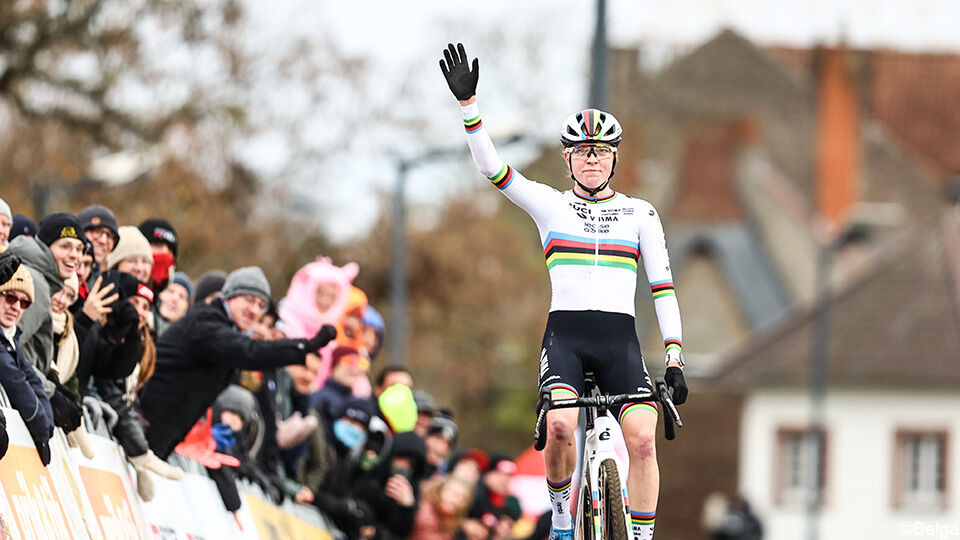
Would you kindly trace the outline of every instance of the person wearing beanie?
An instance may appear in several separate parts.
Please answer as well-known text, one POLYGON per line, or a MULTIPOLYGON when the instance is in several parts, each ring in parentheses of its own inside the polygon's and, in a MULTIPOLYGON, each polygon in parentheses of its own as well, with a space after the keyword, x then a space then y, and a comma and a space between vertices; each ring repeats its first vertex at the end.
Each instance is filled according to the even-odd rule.
POLYGON ((307 352, 319 350, 337 336, 333 326, 324 326, 311 339, 282 339, 271 341, 255 341, 247 334, 266 309, 270 296, 269 284, 260 268, 248 267, 234 271, 226 279, 222 297, 208 304, 197 305, 181 319, 169 327, 159 339, 157 345, 158 356, 155 374, 147 383, 141 394, 143 414, 149 425, 147 436, 151 449, 164 460, 239 370, 260 370, 294 364, 304 364, 307 352))
POLYGON ((459 433, 459 428, 449 413, 438 412, 434 417, 429 427, 425 438, 427 462, 434 472, 445 473, 446 460, 457 441, 459 433))
POLYGON ((83 243, 79 235, 79 223, 73 215, 61 212, 47 214, 40 222, 38 234, 35 238, 20 235, 9 244, 8 250, 21 258, 32 277, 35 291, 33 304, 22 316, 18 325, 22 332, 20 339, 27 359, 38 371, 48 396, 53 397, 56 387, 47 377, 54 357, 55 346, 50 299, 52 295, 63 288, 63 280, 76 273, 83 249, 83 243))
POLYGON ((9 240, 11 230, 13 226, 13 216, 9 205, 0 197, 0 249, 5 248, 9 240))
POLYGON ((422 437, 425 437, 435 415, 437 411, 436 399, 428 392, 424 390, 415 390, 413 394, 418 416, 414 431, 422 437))
POLYGON ((426 450, 423 438, 411 431, 397 434, 392 440, 388 456, 374 468, 359 478, 354 488, 353 492, 358 499, 366 501, 372 509, 376 518, 375 524, 379 535, 385 537, 408 538, 412 532, 419 493, 419 485, 423 478, 426 462, 426 450))
POLYGON ((125 272, 109 272, 104 275, 104 281, 116 284, 116 289, 122 297, 116 309, 123 319, 127 321, 126 313, 133 309, 128 323, 118 322, 126 329, 118 332, 126 336, 120 341, 138 343, 136 349, 129 349, 133 363, 131 369, 124 369, 124 373, 93 372, 93 382, 99 395, 119 416, 112 429, 112 434, 123 448, 127 458, 136 470, 138 492, 143 500, 150 501, 156 489, 148 471, 178 481, 184 475, 182 470, 163 461, 150 451, 140 416, 140 404, 138 393, 155 372, 157 353, 147 322, 155 296, 148 284, 125 272))
POLYGON ((26 424, 44 465, 50 462, 50 451, 48 442, 53 433, 53 413, 50 402, 38 376, 26 358, 20 340, 21 331, 17 330, 17 325, 25 311, 35 299, 34 285, 32 275, 25 266, 21 265, 10 279, 0 285, 0 384, 4 388, 13 408, 17 409, 26 424))
POLYGON ((13 216, 12 227, 10 232, 9 241, 10 241, 19 236, 35 237, 38 233, 38 226, 33 220, 28 217, 21 214, 17 214, 13 216))
POLYGON ((164 289, 175 271, 175 268, 179 242, 178 236, 172 225, 166 220, 158 218, 152 218, 142 222, 139 226, 140 231, 150 244, 153 257, 153 265, 151 283, 155 290, 160 291, 164 289))
POLYGON ((352 496, 353 489, 361 473, 356 457, 359 449, 363 447, 374 411, 369 401, 361 398, 351 397, 334 413, 335 420, 323 430, 318 430, 312 439, 320 444, 311 444, 311 452, 324 450, 329 465, 323 478, 310 477, 301 480, 315 494, 313 503, 321 512, 330 517, 336 526, 350 538, 359 538, 361 528, 372 526, 376 517, 369 504, 352 496))
POLYGON ((119 241, 119 224, 113 212, 104 206, 95 204, 86 207, 77 213, 77 217, 84 235, 94 245, 94 259, 97 265, 97 271, 103 271, 107 268, 106 260, 107 256, 117 245, 119 241))
POLYGON ((185 315, 190 307, 190 300, 193 294, 193 285, 188 275, 183 272, 176 272, 172 281, 159 293, 159 308, 157 312, 160 317, 156 317, 157 335, 161 335, 170 325, 179 320, 185 315))
POLYGON ((113 251, 108 254, 106 269, 129 273, 141 281, 149 283, 151 276, 153 264, 153 254, 149 243, 137 227, 130 226, 121 226, 119 230, 119 240, 113 251))
POLYGON ((228 273, 221 270, 211 270, 202 275, 198 280, 196 284, 192 299, 194 304, 207 304, 215 298, 219 297, 228 273))

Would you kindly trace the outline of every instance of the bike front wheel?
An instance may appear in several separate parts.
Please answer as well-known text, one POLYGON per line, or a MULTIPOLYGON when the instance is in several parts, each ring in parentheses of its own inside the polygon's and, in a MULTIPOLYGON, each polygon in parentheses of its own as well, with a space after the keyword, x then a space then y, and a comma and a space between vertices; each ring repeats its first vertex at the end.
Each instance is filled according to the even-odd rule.
POLYGON ((607 459, 600 464, 599 492, 601 497, 600 505, 602 509, 603 523, 603 538, 613 540, 628 540, 632 538, 626 519, 627 514, 623 490, 615 460, 607 459))
POLYGON ((576 520, 574 529, 576 540, 598 540, 595 528, 595 514, 592 495, 592 488, 589 474, 584 474, 581 480, 580 493, 578 499, 576 520))

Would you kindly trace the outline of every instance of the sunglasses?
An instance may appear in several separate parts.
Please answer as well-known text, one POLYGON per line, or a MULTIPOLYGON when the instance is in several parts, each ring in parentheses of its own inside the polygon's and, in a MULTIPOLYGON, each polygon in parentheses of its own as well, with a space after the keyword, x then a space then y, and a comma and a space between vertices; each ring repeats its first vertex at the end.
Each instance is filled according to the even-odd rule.
POLYGON ((570 153, 574 156, 580 158, 584 158, 588 157, 592 154, 597 156, 600 159, 608 158, 616 152, 616 148, 605 144, 582 144, 566 149, 566 152, 570 153))
POLYGON ((31 300, 21 298, 15 294, 11 293, 3 293, 3 295, 5 302, 8 306, 15 306, 18 302, 23 310, 27 310, 32 304, 31 300))

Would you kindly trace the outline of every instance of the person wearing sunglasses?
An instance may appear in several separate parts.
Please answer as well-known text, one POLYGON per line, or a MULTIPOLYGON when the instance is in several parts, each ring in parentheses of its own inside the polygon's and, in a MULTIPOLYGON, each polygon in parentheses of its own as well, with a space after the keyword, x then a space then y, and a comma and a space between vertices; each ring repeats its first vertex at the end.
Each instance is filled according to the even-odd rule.
POLYGON ((40 378, 27 359, 20 341, 21 331, 16 328, 23 314, 34 301, 34 285, 32 276, 25 266, 21 265, 9 279, 0 285, 0 383, 8 396, 13 408, 17 410, 24 421, 34 442, 42 463, 47 466, 50 460, 50 450, 48 442, 53 434, 54 421, 52 407, 41 383, 40 378))
MULTIPOLYGON (((547 391, 555 398, 580 396, 584 390, 584 371, 593 371, 603 394, 619 394, 649 391, 653 387, 642 355, 634 317, 636 289, 641 259, 653 298, 665 351, 666 381, 678 406, 686 400, 687 387, 683 377, 682 329, 664 233, 658 212, 649 202, 619 194, 611 186, 623 131, 614 115, 597 109, 584 109, 570 114, 561 126, 562 155, 573 182, 572 188, 562 192, 528 179, 500 159, 481 119, 476 93, 479 71, 477 58, 470 62, 462 44, 449 45, 440 61, 441 71, 460 105, 468 144, 477 168, 509 199, 532 217, 539 231, 552 289, 550 312, 539 357, 539 391, 547 391)), ((655 447, 657 408, 653 402, 631 403, 613 412, 620 423, 630 459, 628 489, 634 539, 651 540, 659 487, 655 447)), ((547 412, 547 439, 544 457, 553 514, 551 539, 573 537, 570 511, 571 481, 577 460, 574 438, 578 409, 557 409, 547 412)))

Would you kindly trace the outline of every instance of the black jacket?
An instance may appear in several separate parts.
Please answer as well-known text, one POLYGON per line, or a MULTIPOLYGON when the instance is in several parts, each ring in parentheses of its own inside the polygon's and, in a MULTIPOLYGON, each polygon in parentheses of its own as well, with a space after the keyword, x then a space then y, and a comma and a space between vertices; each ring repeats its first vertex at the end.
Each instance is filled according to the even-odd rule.
POLYGON ((39 377, 25 356, 24 349, 19 343, 20 330, 18 330, 13 343, 9 342, 5 334, 0 331, 0 384, 6 392, 13 408, 17 410, 24 421, 34 441, 45 444, 52 436, 54 427, 52 407, 39 377))
POLYGON ((157 342, 157 366, 153 376, 144 387, 140 399, 143 415, 147 422, 147 439, 153 452, 162 459, 166 459, 175 447, 186 435, 196 421, 214 401, 219 393, 228 386, 237 369, 259 370, 288 365, 304 363, 307 346, 305 339, 289 339, 273 341, 256 341, 241 332, 228 315, 226 304, 221 299, 209 304, 196 305, 181 319, 168 328, 157 342))
POLYGON ((419 485, 424 473, 426 462, 426 452, 424 440, 413 432, 402 432, 393 438, 388 456, 381 463, 358 479, 353 488, 353 492, 357 499, 365 501, 371 508, 376 517, 377 539, 407 538, 412 531, 419 500, 419 485), (396 457, 406 457, 412 459, 413 467, 409 480, 413 488, 415 503, 410 507, 404 507, 385 494, 386 483, 393 474, 391 461, 396 457))

